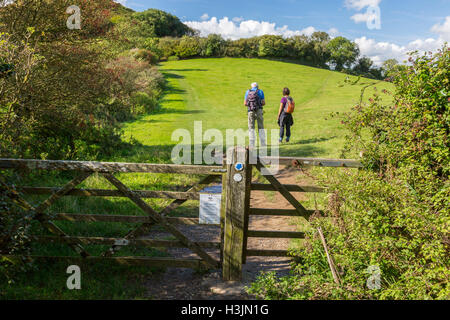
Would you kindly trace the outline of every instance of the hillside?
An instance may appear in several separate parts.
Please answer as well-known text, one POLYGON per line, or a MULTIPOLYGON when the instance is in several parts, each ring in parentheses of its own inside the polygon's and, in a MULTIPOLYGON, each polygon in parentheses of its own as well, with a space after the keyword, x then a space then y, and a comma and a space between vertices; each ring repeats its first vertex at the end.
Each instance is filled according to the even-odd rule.
MULTIPOLYGON (((268 60, 231 58, 212 58, 165 62, 160 67, 168 82, 168 88, 158 111, 126 125, 125 130, 128 137, 132 136, 147 146, 164 146, 171 145, 171 133, 178 128, 185 128, 193 132, 194 121, 203 121, 203 130, 216 128, 225 133, 226 129, 247 128, 246 110, 243 106, 244 91, 249 88, 251 82, 257 81, 265 92, 267 105, 265 109, 265 123, 267 129, 279 129, 276 120, 282 90, 285 85, 291 89, 291 94, 296 100, 297 107, 294 117, 293 137, 291 143, 282 145, 280 151, 282 156, 335 157, 339 155, 344 133, 338 119, 329 117, 332 112, 346 112, 359 101, 362 87, 377 81, 362 78, 356 85, 345 83, 346 74, 294 64, 268 60)), ((378 90, 391 88, 391 84, 383 82, 376 85, 378 90)), ((368 98, 374 91, 368 89, 364 98, 368 98)), ((349 76, 350 83, 358 78, 349 76)))

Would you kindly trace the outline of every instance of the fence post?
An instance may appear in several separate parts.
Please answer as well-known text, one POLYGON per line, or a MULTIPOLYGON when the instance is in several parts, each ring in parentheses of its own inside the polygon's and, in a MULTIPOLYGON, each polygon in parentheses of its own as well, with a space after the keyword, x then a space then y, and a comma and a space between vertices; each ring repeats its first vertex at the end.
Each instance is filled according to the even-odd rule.
POLYGON ((231 160, 227 165, 226 188, 226 198, 224 240, 223 265, 223 280, 228 281, 240 281, 242 278, 242 266, 244 259, 246 249, 245 244, 246 220, 249 214, 250 198, 251 170, 249 163, 249 150, 242 147, 238 147, 233 150, 231 160))

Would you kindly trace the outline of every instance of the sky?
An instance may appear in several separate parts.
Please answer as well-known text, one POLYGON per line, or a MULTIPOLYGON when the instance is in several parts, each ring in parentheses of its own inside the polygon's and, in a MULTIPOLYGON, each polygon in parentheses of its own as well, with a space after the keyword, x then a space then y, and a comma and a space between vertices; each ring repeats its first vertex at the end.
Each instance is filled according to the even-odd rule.
POLYGON ((221 1, 209 0, 117 0, 124 5, 137 11, 141 11, 151 8, 160 9, 175 15, 192 28, 199 30, 202 37, 212 33, 217 33, 228 39, 235 39, 266 34, 275 34, 287 37, 302 34, 309 35, 316 31, 327 31, 332 37, 343 36, 354 41, 359 45, 362 55, 370 57, 378 65, 390 58, 394 58, 401 62, 406 59, 406 53, 413 50, 434 51, 441 47, 446 41, 450 42, 450 0, 287 0, 283 1, 265 0, 225 0, 221 1))

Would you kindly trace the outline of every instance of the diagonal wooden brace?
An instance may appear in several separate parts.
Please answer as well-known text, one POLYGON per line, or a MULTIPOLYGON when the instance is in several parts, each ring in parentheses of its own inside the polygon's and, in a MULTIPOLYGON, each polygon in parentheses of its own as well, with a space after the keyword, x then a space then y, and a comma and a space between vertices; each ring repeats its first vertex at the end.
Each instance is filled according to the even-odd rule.
MULTIPOLYGON (((132 230, 125 235, 124 239, 131 239, 140 236, 143 232, 147 231, 155 225, 155 223, 145 223, 132 230)), ((186 192, 197 192, 201 190, 206 185, 208 185, 218 178, 216 177, 218 176, 210 175, 203 179, 186 192)), ((186 202, 188 200, 178 199, 173 201, 167 206, 162 210, 158 213, 162 216, 165 216, 186 202)), ((113 246, 106 251, 102 253, 102 256, 111 256, 122 248, 119 246, 113 246)))
MULTIPOLYGON (((275 189, 277 191, 292 205, 301 216, 308 217, 310 216, 310 214, 288 190, 285 186, 280 183, 273 175, 267 174, 263 174, 264 176, 270 183, 275 189)), ((262 171, 265 167, 261 161, 262 160, 258 157, 257 165, 256 166, 258 170, 262 173, 262 171)), ((269 170, 264 170, 267 171, 269 170)))
POLYGON ((189 240, 184 234, 171 224, 167 220, 164 216, 162 216, 157 212, 153 209, 131 190, 127 187, 119 180, 110 173, 102 173, 105 178, 127 197, 131 200, 147 214, 154 222, 154 223, 161 224, 167 231, 171 233, 187 247, 203 259, 206 264, 211 267, 215 269, 219 267, 219 262, 217 261, 206 252, 196 243, 189 240))
MULTIPOLYGON (((7 184, 0 180, 0 189, 8 191, 7 196, 13 200, 18 205, 26 210, 34 212, 35 219, 39 221, 48 231, 59 236, 64 240, 68 235, 61 229, 49 220, 49 217, 44 214, 44 211, 54 203, 58 199, 74 188, 91 175, 91 173, 84 172, 78 176, 64 186, 35 208, 22 198, 20 196, 15 190, 10 189, 7 184)), ((83 247, 81 243, 64 241, 73 249, 83 257, 91 256, 83 247)))

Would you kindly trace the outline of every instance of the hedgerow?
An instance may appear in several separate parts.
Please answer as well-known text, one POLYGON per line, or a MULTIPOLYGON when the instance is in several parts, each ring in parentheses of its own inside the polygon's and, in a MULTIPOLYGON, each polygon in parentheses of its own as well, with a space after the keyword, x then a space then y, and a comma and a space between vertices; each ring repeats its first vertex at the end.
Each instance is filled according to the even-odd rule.
POLYGON ((438 53, 420 56, 417 52, 411 55, 410 66, 394 75, 395 92, 375 93, 368 104, 357 104, 350 113, 343 116, 342 122, 348 130, 347 141, 343 156, 353 156, 361 155, 364 168, 359 170, 331 170, 318 176, 328 187, 331 194, 325 217, 312 220, 304 246, 291 252, 297 262, 293 267, 294 276, 276 280, 274 274, 262 275, 249 290, 264 299, 448 299, 450 295, 449 245, 450 199, 450 184, 448 178, 450 167, 449 125, 450 121, 449 100, 449 72, 450 50, 445 45, 438 53), (334 283, 322 244, 317 234, 317 227, 322 227, 340 279, 339 284, 334 283), (380 286, 370 286, 371 270, 379 269, 380 286))

